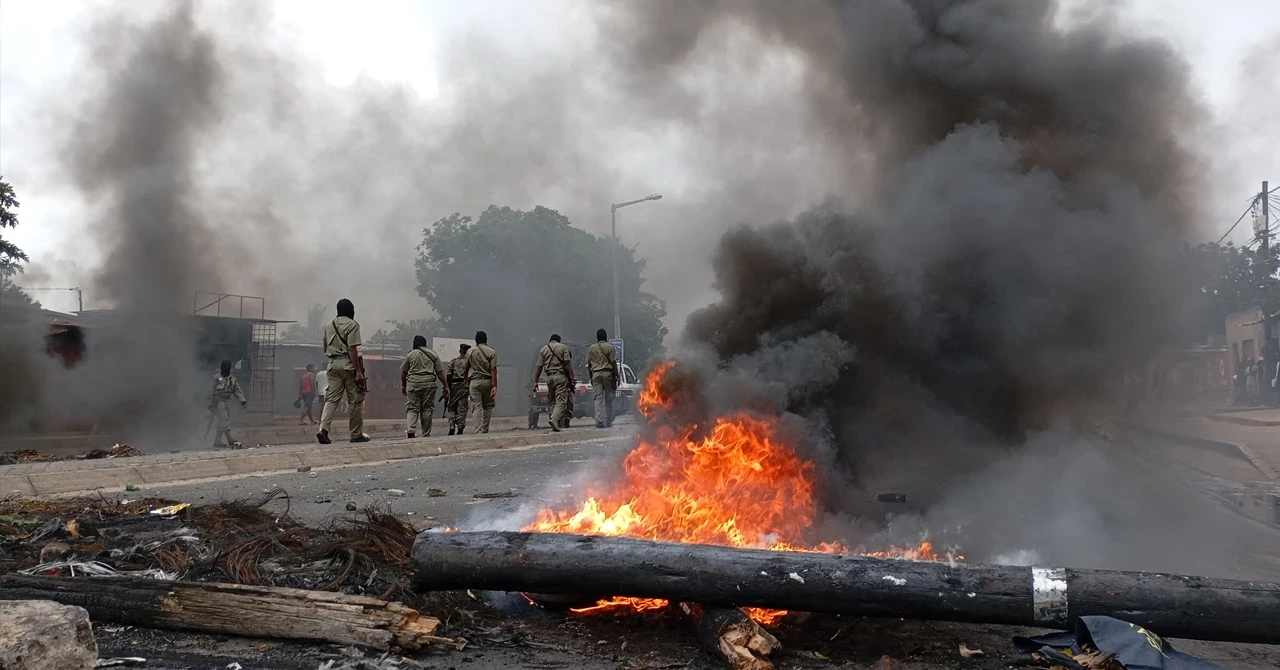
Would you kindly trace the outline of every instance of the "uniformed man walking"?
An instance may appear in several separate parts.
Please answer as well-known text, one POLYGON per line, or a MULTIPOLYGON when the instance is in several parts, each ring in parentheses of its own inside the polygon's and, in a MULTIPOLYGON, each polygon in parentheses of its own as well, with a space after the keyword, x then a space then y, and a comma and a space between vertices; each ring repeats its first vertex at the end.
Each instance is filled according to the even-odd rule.
POLYGON ((478 330, 475 336, 476 346, 467 351, 465 373, 469 383, 469 411, 474 414, 478 414, 475 433, 488 433, 498 387, 498 356, 496 350, 487 345, 487 333, 478 330))
POLYGON ((593 394, 595 421, 596 428, 612 426, 615 417, 613 406, 614 395, 621 377, 616 357, 616 349, 608 341, 606 329, 597 329, 597 342, 588 348, 587 356, 593 394))
POLYGON ((362 343, 360 325, 354 319, 354 307, 351 301, 345 298, 336 303, 337 317, 324 327, 322 345, 329 362, 326 375, 328 383, 317 440, 322 444, 330 444, 329 431, 339 403, 345 397, 349 410, 350 441, 354 443, 368 442, 371 438, 363 432, 363 403, 367 389, 363 366, 358 349, 362 343))
POLYGON ((449 435, 463 435, 468 411, 468 381, 466 371, 466 357, 471 345, 463 343, 459 348, 459 355, 450 361, 446 373, 448 389, 448 395, 446 401, 446 417, 449 421, 449 435))
POLYGON ((561 341, 560 335, 552 334, 548 343, 541 348, 538 355, 538 361, 533 380, 534 394, 543 370, 547 372, 548 397, 548 405, 550 409, 550 427, 555 432, 560 432, 561 421, 569 407, 570 397, 570 390, 575 384, 574 375, 571 363, 571 352, 561 341))
POLYGON ((213 443, 214 448, 220 447, 222 438, 225 434, 227 446, 235 447, 240 444, 233 439, 230 430, 230 419, 229 404, 232 399, 238 399, 242 407, 247 406, 247 401, 239 385, 236 377, 231 374, 232 364, 230 360, 222 360, 220 367, 220 372, 215 376, 209 400, 209 406, 217 421, 217 430, 213 443))
POLYGON ((416 335, 413 341, 413 349, 406 356, 401 366, 402 395, 406 396, 406 437, 415 438, 415 427, 420 424, 422 437, 430 436, 435 408, 435 396, 437 379, 447 391, 444 367, 438 355, 429 349, 424 336, 416 335))

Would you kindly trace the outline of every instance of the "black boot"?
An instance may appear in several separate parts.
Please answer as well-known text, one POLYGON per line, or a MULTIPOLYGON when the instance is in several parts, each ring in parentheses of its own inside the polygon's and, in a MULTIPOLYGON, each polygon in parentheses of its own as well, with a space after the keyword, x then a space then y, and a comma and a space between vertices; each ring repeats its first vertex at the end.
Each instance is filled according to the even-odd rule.
POLYGON ((448 431, 448 435, 451 436, 455 434, 455 430, 452 426, 448 431))
POLYGON ((321 444, 331 444, 331 440, 329 434, 327 430, 321 429, 316 435, 317 440, 321 444))

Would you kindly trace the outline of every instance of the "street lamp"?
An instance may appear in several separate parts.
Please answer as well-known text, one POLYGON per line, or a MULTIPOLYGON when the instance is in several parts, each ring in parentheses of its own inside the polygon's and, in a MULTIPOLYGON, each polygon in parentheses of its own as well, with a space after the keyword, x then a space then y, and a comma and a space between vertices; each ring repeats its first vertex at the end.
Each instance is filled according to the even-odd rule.
POLYGON ((663 197, 659 194, 652 194, 643 198, 620 203, 611 204, 611 218, 612 244, 611 249, 613 276, 613 301, 614 323, 614 338, 622 338, 620 323, 618 279, 618 272, 616 254, 618 243, 616 229, 616 211, 621 208, 648 201, 656 201, 663 197))

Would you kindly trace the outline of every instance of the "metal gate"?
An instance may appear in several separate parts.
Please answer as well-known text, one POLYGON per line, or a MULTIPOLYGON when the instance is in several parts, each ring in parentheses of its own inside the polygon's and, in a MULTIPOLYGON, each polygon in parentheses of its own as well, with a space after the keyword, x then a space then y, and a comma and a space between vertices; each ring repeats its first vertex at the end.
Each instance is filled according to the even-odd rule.
POLYGON ((250 393, 247 411, 255 413, 272 413, 275 399, 275 374, 276 322, 257 322, 252 325, 252 339, 250 393))

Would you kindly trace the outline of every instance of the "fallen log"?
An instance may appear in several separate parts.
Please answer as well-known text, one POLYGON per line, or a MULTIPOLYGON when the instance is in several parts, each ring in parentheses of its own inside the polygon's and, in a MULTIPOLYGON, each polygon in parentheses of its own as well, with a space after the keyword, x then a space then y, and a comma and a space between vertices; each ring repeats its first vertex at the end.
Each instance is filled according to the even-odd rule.
POLYGON ((702 646, 735 670, 773 670, 774 665, 767 657, 781 646, 778 640, 749 617, 741 609, 733 607, 718 607, 706 608, 696 605, 681 603, 682 609, 695 619, 694 628, 696 636, 702 646))
POLYGON ((94 622, 106 622, 147 627, 262 638, 275 638, 327 642, 386 650, 391 648, 418 650, 439 639, 435 634, 440 622, 400 603, 330 592, 217 583, 179 582, 130 578, 68 578, 11 574, 0 576, 0 600, 49 600, 86 609, 94 622))
POLYGON ((505 532, 429 532, 418 535, 411 554, 416 568, 415 588, 421 591, 473 588, 555 594, 605 594, 655 598, 717 606, 753 606, 823 613, 1033 626, 1067 629, 1078 616, 1101 615, 1116 617, 1169 637, 1280 644, 1280 584, 1166 574, 912 561, 802 552, 780 552, 575 535, 505 532))

